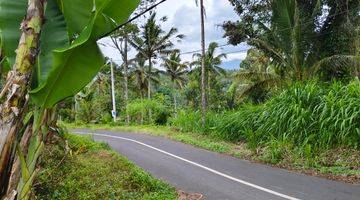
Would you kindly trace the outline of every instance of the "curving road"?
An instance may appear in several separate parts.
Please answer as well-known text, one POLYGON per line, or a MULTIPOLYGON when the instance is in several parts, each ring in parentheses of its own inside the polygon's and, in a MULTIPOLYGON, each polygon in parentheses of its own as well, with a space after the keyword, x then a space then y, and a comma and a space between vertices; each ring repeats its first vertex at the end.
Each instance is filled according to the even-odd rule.
POLYGON ((82 130, 73 130, 74 133, 81 134, 92 134, 95 140, 106 142, 115 150, 154 176, 165 181, 179 189, 183 190, 189 193, 200 193, 204 195, 206 200, 295 200, 299 199, 304 200, 360 200, 360 186, 347 184, 290 172, 285 170, 257 164, 220 154, 196 148, 192 146, 169 140, 165 138, 152 136, 144 134, 135 134, 122 132, 82 130))

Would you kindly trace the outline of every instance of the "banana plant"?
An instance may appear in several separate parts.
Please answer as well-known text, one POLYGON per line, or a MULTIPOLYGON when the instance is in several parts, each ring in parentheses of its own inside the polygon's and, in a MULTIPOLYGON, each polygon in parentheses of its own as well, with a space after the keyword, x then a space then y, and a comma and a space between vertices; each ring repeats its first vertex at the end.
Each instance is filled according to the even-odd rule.
POLYGON ((47 131, 46 122, 48 115, 47 111, 59 102, 67 97, 74 95, 93 79, 104 63, 104 59, 97 45, 96 41, 114 28, 114 24, 120 24, 127 20, 130 15, 139 4, 139 0, 12 0, 0 0, 0 32, 3 54, 8 64, 12 66, 0 97, 0 199, 5 193, 12 161, 14 157, 13 153, 16 146, 16 140, 19 136, 21 121, 24 116, 24 103, 28 95, 36 107, 33 135, 26 155, 21 148, 17 148, 17 154, 21 162, 21 178, 16 192, 18 199, 29 199, 29 192, 36 173, 35 165, 44 144, 43 140, 47 131))

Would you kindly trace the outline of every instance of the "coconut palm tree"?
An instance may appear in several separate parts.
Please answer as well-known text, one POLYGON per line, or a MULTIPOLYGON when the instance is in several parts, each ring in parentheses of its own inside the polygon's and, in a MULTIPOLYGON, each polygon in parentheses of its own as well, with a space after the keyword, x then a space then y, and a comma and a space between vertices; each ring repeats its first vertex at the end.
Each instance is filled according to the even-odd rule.
POLYGON ((182 63, 181 60, 179 51, 175 51, 170 54, 169 58, 165 58, 164 61, 163 68, 164 66, 165 70, 163 73, 164 74, 170 78, 174 92, 173 93, 174 107, 175 113, 176 115, 177 107, 176 90, 178 89, 182 89, 186 81, 186 74, 188 73, 187 66, 188 68, 188 63, 182 63))
MULTIPOLYGON (((133 66, 129 75, 135 79, 135 84, 137 87, 139 91, 140 99, 142 100, 146 91, 149 91, 150 83, 158 83, 160 82, 158 78, 159 74, 159 70, 153 69, 150 71, 148 70, 148 66, 145 65, 146 61, 143 59, 139 58, 135 60, 133 60, 132 64, 133 66)), ((144 118, 143 114, 142 113, 141 120, 141 124, 143 124, 144 118)), ((149 115, 149 120, 151 120, 151 115, 149 115)))
MULTIPOLYGON (((161 26, 157 23, 156 18, 156 13, 152 13, 145 24, 145 25, 141 27, 140 36, 136 35, 132 36, 129 41, 130 45, 134 47, 135 49, 139 51, 139 57, 143 57, 140 59, 147 59, 148 63, 148 70, 146 71, 152 72, 153 66, 153 60, 158 58, 159 54, 167 54, 171 52, 170 49, 173 45, 172 38, 182 39, 185 35, 176 35, 178 31, 176 28, 172 28, 167 32, 161 29, 161 26)), ((148 95, 149 100, 151 97, 151 79, 148 79, 148 85, 147 89, 148 95)), ((160 21, 165 22, 168 18, 164 17, 160 21)))
POLYGON ((241 64, 238 72, 234 74, 234 81, 230 87, 229 91, 233 93, 236 98, 241 100, 250 95, 250 97, 254 103, 262 103, 266 98, 268 89, 273 89, 280 85, 287 80, 280 77, 276 72, 275 68, 271 64, 270 59, 261 52, 255 49, 249 49, 247 57, 241 64))
POLYGON ((280 0, 272 2, 271 7, 273 14, 270 22, 272 26, 271 29, 263 25, 265 28, 265 33, 257 38, 248 39, 248 43, 253 46, 262 51, 266 56, 270 58, 273 65, 280 73, 282 77, 288 76, 295 80, 302 81, 307 77, 315 75, 322 69, 330 71, 335 74, 329 74, 330 77, 336 76, 336 73, 346 68, 350 69, 352 75, 356 62, 356 55, 334 55, 325 58, 320 56, 316 45, 318 34, 316 31, 316 20, 313 20, 314 16, 317 16, 318 12, 322 9, 319 3, 311 9, 307 15, 301 13, 301 9, 296 0, 280 0), (302 21, 308 21, 305 23, 302 21))
MULTIPOLYGON (((202 122, 202 126, 205 127, 206 119, 206 75, 205 56, 205 13, 204 0, 200 0, 200 9, 201 29, 201 98, 202 122)), ((198 6, 198 0, 195 0, 195 2, 198 6)))
MULTIPOLYGON (((211 42, 213 43, 210 43, 208 48, 206 52, 205 53, 205 72, 204 74, 206 78, 205 85, 205 89, 207 86, 207 92, 209 93, 211 89, 211 80, 217 76, 226 74, 226 70, 225 70, 219 66, 222 64, 222 59, 227 58, 226 54, 216 54, 216 51, 219 45, 215 42, 211 42)), ((190 64, 193 66, 201 66, 202 64, 202 58, 203 58, 202 54, 198 53, 197 53, 192 56, 196 59, 195 61, 190 64)), ((198 67, 193 71, 199 74, 203 75, 202 70, 203 69, 198 67)))

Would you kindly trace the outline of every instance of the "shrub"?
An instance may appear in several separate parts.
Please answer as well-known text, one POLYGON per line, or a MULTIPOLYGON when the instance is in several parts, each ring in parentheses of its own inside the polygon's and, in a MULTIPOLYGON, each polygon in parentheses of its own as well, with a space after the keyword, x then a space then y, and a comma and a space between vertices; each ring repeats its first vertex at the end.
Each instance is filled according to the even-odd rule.
POLYGON ((129 103, 127 107, 127 112, 130 116, 133 122, 151 124, 155 123, 160 124, 166 124, 169 116, 169 113, 164 105, 160 103, 156 100, 151 100, 147 99, 143 100, 138 99, 129 103), (152 115, 151 119, 148 118, 149 114, 148 116, 149 111, 151 111, 152 115))

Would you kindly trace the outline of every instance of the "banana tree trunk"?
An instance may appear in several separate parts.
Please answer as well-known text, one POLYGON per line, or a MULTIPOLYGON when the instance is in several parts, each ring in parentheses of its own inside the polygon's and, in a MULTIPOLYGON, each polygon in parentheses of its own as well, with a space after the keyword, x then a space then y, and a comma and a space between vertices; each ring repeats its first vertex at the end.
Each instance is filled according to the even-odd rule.
POLYGON ((50 134, 51 130, 50 128, 54 122, 54 119, 56 124, 56 118, 54 118, 55 114, 55 109, 45 109, 47 110, 37 109, 35 115, 41 116, 37 119, 42 121, 34 121, 33 129, 31 133, 28 137, 33 139, 24 138, 24 140, 30 140, 29 144, 23 148, 17 148, 18 157, 23 156, 23 160, 19 158, 22 171, 27 171, 27 174, 21 173, 20 179, 15 180, 17 184, 17 199, 25 200, 30 199, 31 189, 34 179, 37 174, 39 170, 36 165, 44 147, 44 143, 50 134), (29 155, 33 155, 30 158, 29 155))
MULTIPOLYGON (((3 73, 2 75, 3 67, 1 63, 0 64, 0 92, 2 90, 3 80, 3 73)), ((0 63, 3 59, 3 55, 2 50, 0 45, 0 63)))
POLYGON ((0 93, 4 94, 5 99, 0 106, 0 198, 6 191, 9 179, 9 172, 11 168, 13 148, 14 146, 14 141, 21 127, 21 115, 23 114, 25 99, 33 70, 39 50, 39 42, 41 30, 44 20, 44 8, 46 1, 44 0, 29 0, 26 17, 23 21, 21 25, 22 34, 19 42, 15 64, 6 81, 6 91, 0 93))
MULTIPOLYGON (((14 190, 16 190, 19 183, 21 177, 20 170, 21 169, 20 160, 18 156, 15 157, 14 163, 12 167, 9 183, 7 190, 7 194, 8 196, 11 195, 14 190)), ((32 137, 33 129, 32 130, 33 125, 32 120, 27 126, 21 140, 20 145, 21 149, 23 150, 24 154, 27 154, 30 140, 31 135, 32 137)))

